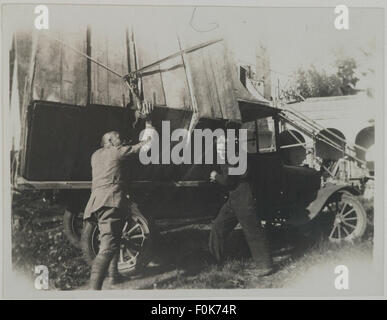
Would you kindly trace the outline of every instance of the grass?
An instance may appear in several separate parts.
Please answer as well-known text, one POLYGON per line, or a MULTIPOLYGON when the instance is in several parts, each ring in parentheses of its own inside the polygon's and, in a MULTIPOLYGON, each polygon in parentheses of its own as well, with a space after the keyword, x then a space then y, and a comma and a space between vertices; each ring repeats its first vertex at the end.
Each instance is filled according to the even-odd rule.
POLYGON ((59 290, 70 290, 86 283, 89 277, 89 268, 83 259, 81 251, 72 246, 62 231, 62 221, 63 207, 42 201, 40 193, 33 192, 15 196, 13 203, 12 246, 12 259, 13 269, 24 276, 32 282, 35 278, 35 266, 40 265, 44 265, 48 267, 49 273, 49 285, 50 289, 59 290))
POLYGON ((277 253, 275 257, 275 263, 278 267, 278 271, 271 275, 264 277, 260 277, 256 276, 254 264, 249 258, 238 259, 232 258, 228 260, 221 266, 213 265, 207 265, 197 274, 189 276, 183 273, 174 279, 157 284, 157 289, 241 289, 264 288, 286 288, 294 286, 297 287, 297 283, 302 281, 305 276, 316 267, 328 265, 336 265, 345 263, 351 264, 353 260, 358 260, 367 264, 371 262, 372 258, 372 241, 366 241, 355 244, 346 243, 341 245, 324 241, 317 244, 306 251, 300 257, 282 256, 277 253))
MULTIPOLYGON (((354 264, 366 269, 372 260, 373 236, 371 227, 362 242, 351 244, 346 243, 338 245, 325 241, 312 243, 291 233, 277 231, 269 235, 275 264, 279 270, 270 276, 260 278, 256 276, 254 266, 249 255, 249 251, 241 229, 234 230, 225 244, 227 260, 221 265, 214 265, 208 251, 208 243, 211 218, 196 220, 188 219, 170 222, 158 221, 158 225, 161 232, 156 242, 152 264, 157 267, 147 267, 140 277, 149 277, 170 273, 177 274, 172 277, 152 283, 152 288, 163 289, 225 289, 258 288, 286 288, 310 285, 316 285, 315 279, 323 279, 322 275, 328 273, 333 275, 332 266, 339 264, 354 264)), ((38 196, 33 193, 15 197, 13 207, 12 258, 14 269, 34 279, 34 266, 41 264, 48 266, 50 271, 50 288, 54 290, 71 290, 87 285, 90 269, 83 260, 81 252, 70 244, 63 233, 61 223, 62 207, 42 202, 38 196)), ((373 209, 372 201, 360 199, 371 217, 373 209)), ((130 283, 126 287, 122 285, 122 289, 130 289, 130 283)))

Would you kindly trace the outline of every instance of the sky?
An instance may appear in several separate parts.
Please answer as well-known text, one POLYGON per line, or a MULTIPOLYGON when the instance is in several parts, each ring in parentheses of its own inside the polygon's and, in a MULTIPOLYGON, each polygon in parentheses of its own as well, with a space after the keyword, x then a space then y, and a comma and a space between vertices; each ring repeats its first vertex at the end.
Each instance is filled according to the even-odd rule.
MULTIPOLYGON (((381 59, 383 44, 383 18, 381 9, 349 8, 349 30, 336 30, 334 23, 336 16, 333 8, 273 8, 207 7, 173 7, 88 6, 50 5, 50 28, 76 30, 86 24, 97 25, 112 35, 124 26, 133 25, 144 30, 152 30, 147 35, 153 40, 158 41, 159 49, 166 54, 171 50, 165 36, 178 33, 189 45, 220 36, 229 40, 238 60, 255 64, 255 46, 260 43, 267 47, 271 62, 271 68, 279 74, 291 75, 298 67, 306 67, 312 63, 318 68, 330 72, 334 71, 334 52, 340 51, 347 55, 355 55, 360 61, 363 57, 359 48, 365 48, 373 52, 373 59, 381 59)), ((6 31, 18 28, 32 28, 35 17, 33 6, 19 5, 10 5, 5 8, 6 31)), ((375 63, 369 58, 364 60, 364 69, 375 63)))

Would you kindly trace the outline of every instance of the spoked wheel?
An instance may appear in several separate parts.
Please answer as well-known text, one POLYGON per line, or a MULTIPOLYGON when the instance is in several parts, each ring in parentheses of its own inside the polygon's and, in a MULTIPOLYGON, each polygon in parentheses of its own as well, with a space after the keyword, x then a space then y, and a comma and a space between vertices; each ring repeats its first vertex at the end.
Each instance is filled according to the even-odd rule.
MULTIPOLYGON (((136 212, 132 207, 132 212, 126 220, 123 229, 119 255, 118 270, 124 275, 128 275, 146 266, 150 261, 152 253, 152 233, 151 228, 147 220, 138 210, 136 212)), ((95 257, 98 253, 100 244, 98 227, 96 222, 92 221, 85 221, 84 231, 82 237, 82 250, 87 261, 91 264, 95 257)))
POLYGON ((150 230, 147 222, 143 216, 137 215, 133 215, 125 224, 123 229, 123 233, 121 242, 119 260, 118 265, 118 269, 123 272, 129 272, 135 269, 138 263, 145 265, 144 256, 140 257, 141 254, 144 254, 144 251, 148 245, 148 241, 150 237, 150 230))
POLYGON ((68 210, 65 210, 63 217, 63 222, 64 232, 67 238, 70 242, 73 245, 78 248, 80 248, 80 244, 81 236, 83 225, 83 212, 81 212, 75 213, 68 210))
POLYGON ((364 234, 367 226, 367 216, 365 211, 360 202, 352 195, 347 192, 343 193, 337 193, 326 203, 321 213, 327 217, 327 226, 326 230, 330 241, 333 242, 352 241, 356 239, 360 239, 364 234))

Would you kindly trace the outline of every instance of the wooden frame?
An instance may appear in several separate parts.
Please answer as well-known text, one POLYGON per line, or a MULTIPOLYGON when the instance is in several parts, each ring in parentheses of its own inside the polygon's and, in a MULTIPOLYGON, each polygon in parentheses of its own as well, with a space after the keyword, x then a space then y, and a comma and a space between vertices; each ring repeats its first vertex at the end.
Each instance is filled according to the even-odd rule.
MULTIPOLYGON (((41 190, 60 189, 91 189, 92 181, 30 181, 18 176, 16 185, 18 189, 22 190, 31 189, 41 190)), ((210 186, 214 185, 207 181, 134 181, 128 185, 131 187, 169 187, 187 187, 210 186)))

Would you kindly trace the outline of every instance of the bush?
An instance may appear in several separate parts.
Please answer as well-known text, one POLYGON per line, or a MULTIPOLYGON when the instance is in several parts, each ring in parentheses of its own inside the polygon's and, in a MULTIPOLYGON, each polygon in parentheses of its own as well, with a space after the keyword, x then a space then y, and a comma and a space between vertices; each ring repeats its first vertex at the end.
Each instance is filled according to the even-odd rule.
POLYGON ((31 279, 35 277, 34 272, 35 265, 44 265, 48 267, 50 280, 49 284, 51 289, 68 290, 84 285, 89 277, 89 268, 82 258, 82 254, 80 250, 72 246, 65 236, 62 230, 61 219, 63 208, 57 205, 42 201, 41 194, 34 192, 30 192, 15 196, 13 200, 12 225, 12 260, 13 268, 26 274, 31 279))

